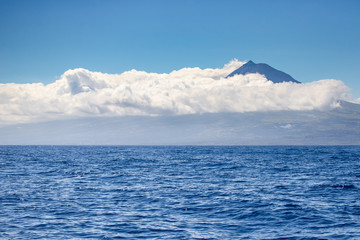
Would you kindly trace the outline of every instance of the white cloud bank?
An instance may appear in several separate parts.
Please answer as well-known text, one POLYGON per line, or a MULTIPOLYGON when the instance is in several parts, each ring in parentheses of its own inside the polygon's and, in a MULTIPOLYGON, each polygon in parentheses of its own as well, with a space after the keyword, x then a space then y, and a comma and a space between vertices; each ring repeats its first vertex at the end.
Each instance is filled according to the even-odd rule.
POLYGON ((68 70, 56 82, 46 85, 41 83, 25 84, 0 84, 0 124, 7 124, 43 120, 91 116, 166 115, 171 114, 175 115, 205 113, 292 110, 324 110, 336 107, 338 100, 349 99, 348 89, 342 81, 336 80, 322 80, 305 84, 287 83, 273 83, 260 74, 237 75, 230 78, 224 78, 230 73, 245 63, 234 60, 220 69, 185 68, 166 74, 149 73, 141 71, 132 70, 119 74, 108 74, 81 69, 68 70))

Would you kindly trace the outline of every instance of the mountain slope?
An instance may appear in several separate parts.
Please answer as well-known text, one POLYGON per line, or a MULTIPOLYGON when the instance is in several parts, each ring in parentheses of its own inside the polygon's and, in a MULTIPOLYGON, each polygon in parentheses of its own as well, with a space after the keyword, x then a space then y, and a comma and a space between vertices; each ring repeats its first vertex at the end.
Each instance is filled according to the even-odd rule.
POLYGON ((341 102, 341 107, 328 111, 280 111, 237 113, 214 113, 173 116, 161 116, 157 117, 141 116, 84 118, 62 121, 58 121, 12 125, 0 128, 0 144, 21 144, 100 145, 230 145, 360 145, 360 105, 345 102, 341 102))
POLYGON ((252 61, 250 59, 250 61, 228 75, 227 77, 231 77, 235 75, 240 74, 244 75, 250 73, 258 73, 264 75, 269 80, 275 83, 286 82, 291 82, 300 83, 290 76, 290 75, 276 69, 266 64, 262 63, 256 64, 252 61))

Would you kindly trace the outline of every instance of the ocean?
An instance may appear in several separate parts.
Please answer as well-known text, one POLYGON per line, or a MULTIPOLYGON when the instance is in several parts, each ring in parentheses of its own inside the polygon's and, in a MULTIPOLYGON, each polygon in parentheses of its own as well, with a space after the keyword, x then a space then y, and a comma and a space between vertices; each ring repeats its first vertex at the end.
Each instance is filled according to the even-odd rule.
POLYGON ((0 146, 0 239, 207 239, 360 239, 360 146, 0 146))

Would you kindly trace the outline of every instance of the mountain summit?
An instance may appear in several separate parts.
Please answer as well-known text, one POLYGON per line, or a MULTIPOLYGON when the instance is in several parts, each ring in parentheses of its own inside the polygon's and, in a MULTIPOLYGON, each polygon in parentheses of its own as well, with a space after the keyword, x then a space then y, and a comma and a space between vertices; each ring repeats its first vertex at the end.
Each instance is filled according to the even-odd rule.
POLYGON ((301 82, 297 81, 288 74, 278 70, 266 64, 262 63, 257 64, 250 60, 239 68, 228 75, 227 77, 231 77, 235 75, 240 74, 244 75, 250 73, 258 73, 264 75, 269 80, 275 83, 286 82, 292 82, 299 83, 301 82))

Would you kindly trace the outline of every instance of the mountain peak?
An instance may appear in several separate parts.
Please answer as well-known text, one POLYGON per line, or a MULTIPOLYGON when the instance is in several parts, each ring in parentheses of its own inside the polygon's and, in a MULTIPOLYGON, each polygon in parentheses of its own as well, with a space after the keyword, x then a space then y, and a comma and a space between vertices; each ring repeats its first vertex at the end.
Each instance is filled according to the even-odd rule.
POLYGON ((227 78, 239 74, 245 75, 249 73, 258 73, 264 75, 269 80, 275 83, 286 82, 291 82, 300 83, 288 74, 278 70, 266 64, 262 63, 257 64, 250 60, 245 64, 228 75, 227 78))

